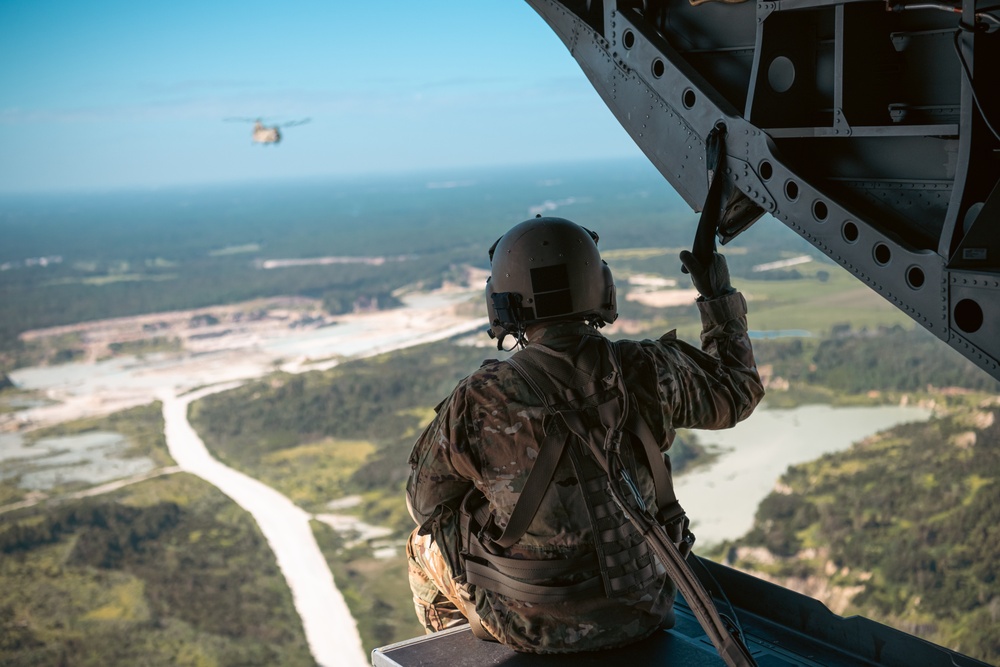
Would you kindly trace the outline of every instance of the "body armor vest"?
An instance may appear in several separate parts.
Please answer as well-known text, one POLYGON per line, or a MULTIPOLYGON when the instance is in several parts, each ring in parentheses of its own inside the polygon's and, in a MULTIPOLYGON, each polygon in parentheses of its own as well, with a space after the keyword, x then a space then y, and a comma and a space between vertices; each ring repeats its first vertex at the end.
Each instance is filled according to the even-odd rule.
POLYGON ((673 493, 670 471, 647 424, 641 419, 623 382, 614 344, 601 337, 609 354, 612 371, 602 375, 601 348, 597 345, 591 359, 573 361, 551 350, 528 347, 507 361, 534 390, 549 412, 545 427, 545 440, 506 525, 501 530, 483 495, 477 491, 470 492, 462 506, 463 559, 466 582, 526 603, 557 602, 604 595, 611 598, 649 588, 664 573, 647 542, 612 497, 606 454, 613 455, 628 463, 618 472, 633 492, 631 511, 652 511, 686 555, 694 538, 686 529, 687 520, 673 493), (502 555, 526 531, 539 506, 559 462, 567 456, 579 480, 593 534, 593 552, 573 559, 526 560, 502 555), (636 482, 639 465, 645 467, 645 480, 652 479, 656 498, 644 498, 636 482))

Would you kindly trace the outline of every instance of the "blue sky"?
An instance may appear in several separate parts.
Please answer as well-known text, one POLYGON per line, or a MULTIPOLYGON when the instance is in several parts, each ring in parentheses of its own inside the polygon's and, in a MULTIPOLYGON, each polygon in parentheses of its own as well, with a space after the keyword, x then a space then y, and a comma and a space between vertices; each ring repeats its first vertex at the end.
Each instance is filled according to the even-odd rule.
POLYGON ((296 0, 267 3, 2 0, 0 12, 0 192, 157 187, 178 184, 332 176, 500 165, 642 156, 602 102, 560 40, 527 3, 516 0, 465 0, 358 2, 296 0), (310 117, 310 124, 285 129, 279 146, 252 145, 249 124, 222 121, 227 117, 259 117, 274 123, 310 117))

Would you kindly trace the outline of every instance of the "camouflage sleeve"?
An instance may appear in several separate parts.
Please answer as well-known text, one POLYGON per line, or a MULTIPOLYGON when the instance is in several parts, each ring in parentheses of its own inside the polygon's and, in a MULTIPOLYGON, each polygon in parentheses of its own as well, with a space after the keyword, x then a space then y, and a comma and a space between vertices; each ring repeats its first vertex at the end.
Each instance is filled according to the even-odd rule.
POLYGON ((419 526, 424 526, 433 515, 438 507, 444 505, 456 508, 464 496, 473 487, 473 482, 457 470, 453 458, 457 451, 468 451, 467 438, 463 416, 464 396, 460 385, 437 409, 436 416, 415 442, 409 460, 410 470, 406 492, 407 506, 411 516, 419 526))
POLYGON ((668 334, 655 343, 653 353, 657 379, 657 391, 667 424, 672 428, 722 429, 730 427, 749 416, 763 397, 764 391, 757 369, 747 330, 746 301, 739 292, 718 298, 698 302, 703 327, 700 350, 668 334))

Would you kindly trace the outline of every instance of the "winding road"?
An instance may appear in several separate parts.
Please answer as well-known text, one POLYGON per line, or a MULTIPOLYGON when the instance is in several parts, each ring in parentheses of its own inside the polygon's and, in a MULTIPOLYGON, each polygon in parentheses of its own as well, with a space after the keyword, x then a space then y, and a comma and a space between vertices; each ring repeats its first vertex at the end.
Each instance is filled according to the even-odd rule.
POLYGON ((212 484, 251 514, 263 533, 291 590, 297 612, 302 620, 307 641, 316 661, 325 667, 360 667, 369 664, 354 621, 317 544, 309 524, 311 516, 272 488, 244 474, 230 468, 213 458, 187 419, 187 410, 191 402, 213 393, 233 388, 238 382, 206 388, 180 397, 169 392, 161 395, 167 445, 171 455, 182 470, 192 473, 212 484))
MULTIPOLYGON (((482 294, 478 287, 409 294, 400 309, 338 317, 338 326, 314 330, 292 330, 218 339, 217 349, 174 355, 113 359, 100 363, 79 363, 50 368, 17 369, 12 376, 19 388, 43 392, 50 401, 8 416, 8 421, 39 426, 109 413, 157 400, 162 401, 167 446, 179 469, 189 472, 215 486, 253 516, 271 548, 290 589, 314 659, 323 667, 360 667, 369 665, 355 623, 308 525, 312 516, 270 487, 215 460, 187 420, 188 405, 206 395, 231 389, 280 368, 289 374, 326 369, 348 358, 365 357, 485 329, 485 319, 459 313, 463 303, 482 294)), ((335 517, 320 515, 318 519, 330 523, 335 517)))

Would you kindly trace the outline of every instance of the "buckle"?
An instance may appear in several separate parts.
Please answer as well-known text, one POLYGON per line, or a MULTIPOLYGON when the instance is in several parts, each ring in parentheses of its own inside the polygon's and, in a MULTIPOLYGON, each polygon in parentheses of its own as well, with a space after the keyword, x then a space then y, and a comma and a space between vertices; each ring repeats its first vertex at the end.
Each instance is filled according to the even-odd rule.
POLYGON ((664 507, 659 510, 656 515, 656 519, 662 526, 666 527, 672 525, 680 519, 686 518, 686 513, 677 500, 664 507))

